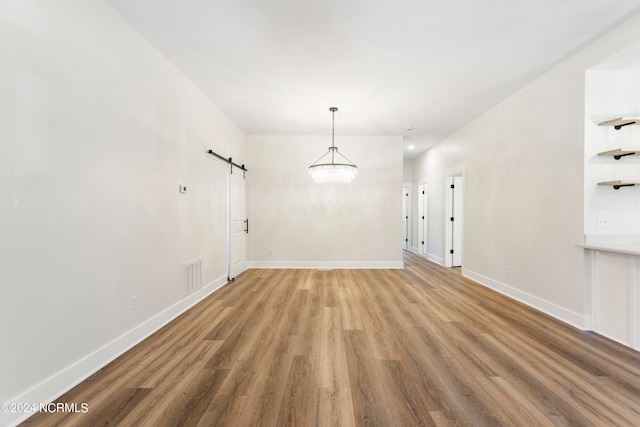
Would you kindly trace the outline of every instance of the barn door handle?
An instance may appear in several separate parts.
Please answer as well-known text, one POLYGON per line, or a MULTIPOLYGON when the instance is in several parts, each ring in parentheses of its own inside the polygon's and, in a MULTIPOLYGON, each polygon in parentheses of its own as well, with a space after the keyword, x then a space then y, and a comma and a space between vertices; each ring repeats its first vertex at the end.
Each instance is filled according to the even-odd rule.
POLYGON ((246 227, 244 231, 248 234, 249 232, 249 222, 248 218, 244 220, 244 222, 246 225, 246 227))

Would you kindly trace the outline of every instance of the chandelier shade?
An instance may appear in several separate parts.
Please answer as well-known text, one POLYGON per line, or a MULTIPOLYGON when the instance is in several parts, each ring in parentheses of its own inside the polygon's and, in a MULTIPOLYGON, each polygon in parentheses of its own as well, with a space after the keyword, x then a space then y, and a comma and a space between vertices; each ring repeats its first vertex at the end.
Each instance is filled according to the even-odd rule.
POLYGON ((357 174, 357 166, 338 151, 338 147, 335 147, 335 112, 339 109, 334 106, 329 109, 332 113, 333 120, 332 133, 332 145, 326 153, 309 167, 309 173, 315 183, 349 183, 354 179, 357 174))

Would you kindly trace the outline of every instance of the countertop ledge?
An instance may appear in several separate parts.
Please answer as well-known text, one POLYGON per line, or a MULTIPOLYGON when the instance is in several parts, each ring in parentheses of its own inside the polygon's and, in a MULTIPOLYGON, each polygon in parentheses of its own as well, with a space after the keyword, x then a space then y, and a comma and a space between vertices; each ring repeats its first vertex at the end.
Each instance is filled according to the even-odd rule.
POLYGON ((616 243, 586 244, 583 243, 575 245, 586 249, 602 251, 619 253, 640 256, 640 244, 614 244, 616 243))

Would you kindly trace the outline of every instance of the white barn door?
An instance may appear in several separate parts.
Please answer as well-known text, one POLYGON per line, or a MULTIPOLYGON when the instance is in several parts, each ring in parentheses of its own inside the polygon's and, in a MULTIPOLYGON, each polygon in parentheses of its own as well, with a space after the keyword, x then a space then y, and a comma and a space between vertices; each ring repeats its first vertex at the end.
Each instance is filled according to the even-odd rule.
POLYGON ((248 220, 246 216, 245 181, 245 174, 243 170, 230 166, 230 172, 228 176, 228 250, 228 277, 229 281, 233 280, 247 269, 246 250, 246 235, 248 232, 248 220))

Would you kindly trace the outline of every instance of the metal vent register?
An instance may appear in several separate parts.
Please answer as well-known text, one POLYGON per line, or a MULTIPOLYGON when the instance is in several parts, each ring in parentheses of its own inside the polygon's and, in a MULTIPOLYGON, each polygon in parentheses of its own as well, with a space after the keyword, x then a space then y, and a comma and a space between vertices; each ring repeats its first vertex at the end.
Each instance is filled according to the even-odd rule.
POLYGON ((196 259, 182 264, 182 275, 181 273, 182 280, 181 289, 183 298, 194 292, 202 287, 202 259, 196 259))

